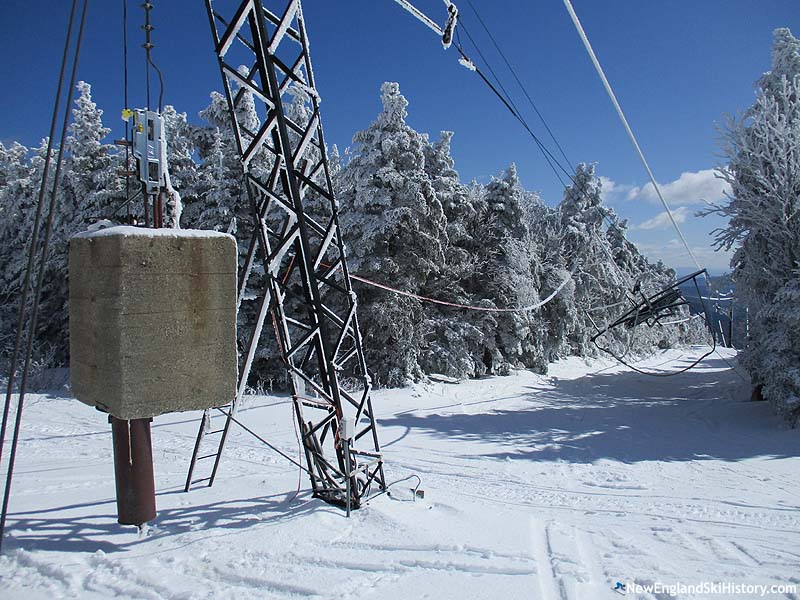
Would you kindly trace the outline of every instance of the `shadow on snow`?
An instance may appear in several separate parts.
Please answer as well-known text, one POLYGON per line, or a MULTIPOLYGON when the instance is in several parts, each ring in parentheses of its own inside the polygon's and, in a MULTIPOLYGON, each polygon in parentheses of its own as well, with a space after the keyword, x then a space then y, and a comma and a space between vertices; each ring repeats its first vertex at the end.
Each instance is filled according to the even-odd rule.
POLYGON ((496 451, 478 455, 501 459, 586 463, 607 459, 630 463, 642 461, 685 461, 715 459, 734 461, 758 456, 771 457, 797 456, 800 451, 798 432, 783 428, 766 403, 749 401, 750 385, 743 381, 720 359, 705 359, 701 368, 671 377, 650 377, 630 371, 588 374, 576 379, 551 379, 548 383, 520 395, 517 408, 490 411, 478 414, 424 414, 426 409, 401 413, 379 420, 381 426, 414 429, 448 440, 464 440, 493 446, 496 451))
MULTIPOLYGON (((6 541, 8 548, 23 548, 28 551, 93 552, 100 550, 107 553, 123 551, 150 540, 178 534, 203 530, 208 535, 221 536, 262 524, 272 524, 297 518, 305 514, 333 508, 319 500, 309 500, 309 494, 303 492, 293 502, 294 490, 288 493, 248 499, 212 502, 207 504, 160 509, 145 539, 139 539, 135 527, 119 525, 116 521, 113 499, 57 507, 49 509, 13 512, 9 513, 12 535, 6 541), (83 515, 70 517, 66 511, 102 506, 102 514, 83 515), (108 541, 108 536, 119 536, 119 541, 108 541)), ((175 491, 159 493, 158 496, 173 495, 175 491)), ((186 545, 198 540, 191 538, 186 545)))

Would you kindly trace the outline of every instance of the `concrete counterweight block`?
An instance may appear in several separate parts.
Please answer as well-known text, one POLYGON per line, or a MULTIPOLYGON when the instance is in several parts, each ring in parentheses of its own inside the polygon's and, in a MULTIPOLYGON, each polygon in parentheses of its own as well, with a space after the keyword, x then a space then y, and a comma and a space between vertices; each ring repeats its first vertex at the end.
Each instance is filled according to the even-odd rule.
POLYGON ((223 405, 234 399, 237 376, 236 323, 236 281, 237 253, 235 240, 231 235, 210 231, 135 228, 122 226, 82 233, 71 239, 69 256, 71 385, 75 397, 120 419, 129 420, 153 417, 166 413, 202 409, 223 405))

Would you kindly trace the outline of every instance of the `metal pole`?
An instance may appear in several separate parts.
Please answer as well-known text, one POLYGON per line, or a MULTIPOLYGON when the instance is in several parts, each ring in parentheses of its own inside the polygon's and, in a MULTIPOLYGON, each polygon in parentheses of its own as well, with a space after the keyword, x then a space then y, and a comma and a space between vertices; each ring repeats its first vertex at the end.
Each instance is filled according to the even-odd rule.
POLYGON ((746 307, 746 317, 745 330, 746 338, 750 339, 749 338, 749 307, 746 307))
POLYGON ((110 415, 109 420, 112 426, 118 518, 119 524, 142 526, 156 517, 155 489, 152 453, 150 419, 121 420, 110 415))
POLYGON ((350 445, 349 440, 341 440, 344 447, 344 452, 346 464, 345 466, 346 482, 346 506, 347 516, 349 519, 351 512, 351 464, 350 445))
POLYGON ((733 313, 734 315, 733 306, 733 301, 731 301, 729 309, 729 317, 728 340, 729 343, 727 347, 732 348, 734 347, 733 342, 733 313))

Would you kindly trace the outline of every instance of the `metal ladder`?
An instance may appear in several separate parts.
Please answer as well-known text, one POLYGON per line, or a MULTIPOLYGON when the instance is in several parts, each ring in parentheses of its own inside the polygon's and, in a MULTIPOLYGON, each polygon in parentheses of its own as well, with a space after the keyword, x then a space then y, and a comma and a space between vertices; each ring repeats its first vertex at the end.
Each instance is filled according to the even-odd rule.
MULTIPOLYGON (((187 476, 184 491, 188 492, 192 486, 207 482, 207 486, 212 486, 219 466, 222 453, 232 420, 227 414, 217 415, 215 420, 213 413, 222 410, 218 409, 206 409, 203 414, 187 476), (198 462, 203 461, 208 461, 214 458, 210 473, 208 476, 197 479, 192 479, 198 462), (220 436, 216 444, 216 450, 205 454, 201 454, 204 445, 203 441, 210 436, 220 436), (216 422, 217 428, 213 428, 212 420, 216 422), (219 422, 224 419, 224 423, 219 422)), ((229 410, 233 407, 231 403, 225 407, 229 410)))

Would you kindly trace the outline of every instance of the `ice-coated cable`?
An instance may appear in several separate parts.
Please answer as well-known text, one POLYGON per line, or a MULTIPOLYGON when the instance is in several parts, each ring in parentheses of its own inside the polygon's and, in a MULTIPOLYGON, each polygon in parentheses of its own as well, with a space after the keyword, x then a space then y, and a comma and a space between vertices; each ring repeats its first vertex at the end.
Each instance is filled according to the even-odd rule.
POLYGON ((618 115, 635 149, 668 216, 693 262, 697 266, 698 270, 702 269, 680 228, 669 205, 665 199, 644 155, 607 78, 597 58, 570 0, 563 0, 565 6, 593 64, 618 115))
POLYGON ((350 278, 374 287, 400 295, 413 298, 421 301, 456 308, 483 312, 504 313, 512 313, 527 312, 539 309, 551 301, 573 277, 577 269, 578 261, 576 260, 570 273, 566 276, 555 290, 544 299, 534 304, 524 307, 510 308, 485 307, 474 305, 469 305, 435 299, 408 292, 391 287, 351 273, 350 278))

